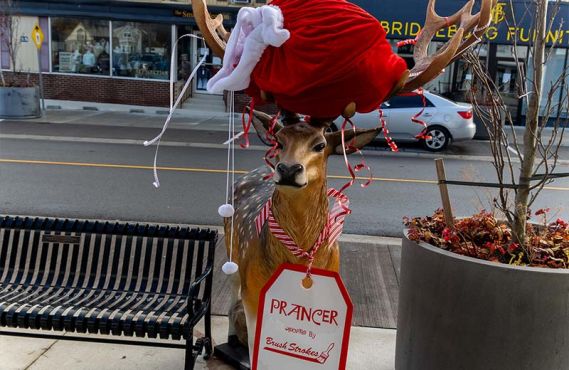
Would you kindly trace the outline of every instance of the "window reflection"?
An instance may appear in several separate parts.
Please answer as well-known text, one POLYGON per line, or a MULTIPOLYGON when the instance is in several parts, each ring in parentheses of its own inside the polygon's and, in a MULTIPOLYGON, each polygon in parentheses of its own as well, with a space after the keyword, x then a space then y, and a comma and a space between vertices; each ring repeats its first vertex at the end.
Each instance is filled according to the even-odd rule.
POLYGON ((109 22, 101 20, 75 19, 65 18, 52 18, 52 27, 51 31, 52 39, 52 63, 54 72, 93 74, 109 74, 110 57, 109 32, 109 22))
POLYGON ((152 24, 131 22, 113 22, 113 75, 115 76, 169 80, 169 64, 171 37, 171 29, 169 25, 152 24))
MULTIPOLYGON (((566 116, 565 107, 562 106, 560 83, 563 78, 567 79, 565 72, 565 56, 568 49, 557 48, 550 51, 546 64, 544 66, 542 88, 542 93, 540 101, 540 115, 548 115, 554 118, 558 113, 562 116, 566 116), (550 95, 551 90, 556 92, 550 95), (551 99, 549 106, 548 99, 551 99)), ((526 84, 528 91, 531 91, 534 78, 533 75, 533 63, 531 58, 528 63, 527 84, 526 84)), ((527 109, 528 97, 523 100, 523 112, 526 113, 527 109)))

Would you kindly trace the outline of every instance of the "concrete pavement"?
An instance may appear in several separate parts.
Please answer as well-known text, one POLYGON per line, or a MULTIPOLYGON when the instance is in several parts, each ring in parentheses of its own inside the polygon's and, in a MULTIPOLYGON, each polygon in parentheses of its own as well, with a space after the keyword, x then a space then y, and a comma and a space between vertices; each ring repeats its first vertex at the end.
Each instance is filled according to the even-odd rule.
MULTIPOLYGON (((179 349, 158 348, 83 342, 1 336, 2 329, 0 333, 0 369, 5 370, 128 370, 172 370, 183 369, 184 361, 184 351, 179 349)), ((372 369, 377 370, 392 370, 394 366, 395 340, 396 331, 391 329, 352 327, 347 369, 354 370, 372 369)), ((226 339, 228 322, 227 317, 213 316, 213 335, 215 344, 223 343, 226 339)), ((233 369, 214 357, 206 362, 200 355, 194 369, 227 370, 233 369)), ((201 322, 196 329, 196 335, 203 331, 203 326, 201 322)))

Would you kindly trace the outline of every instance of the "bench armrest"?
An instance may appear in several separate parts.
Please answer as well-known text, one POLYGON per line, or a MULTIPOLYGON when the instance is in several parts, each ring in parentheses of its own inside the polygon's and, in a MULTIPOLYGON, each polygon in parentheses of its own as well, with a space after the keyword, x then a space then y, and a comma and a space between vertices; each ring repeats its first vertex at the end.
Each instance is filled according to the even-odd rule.
POLYGON ((200 276, 197 277, 195 281, 191 283, 188 295, 192 298, 196 298, 197 295, 199 291, 200 285, 212 272, 213 270, 213 266, 209 265, 200 276))

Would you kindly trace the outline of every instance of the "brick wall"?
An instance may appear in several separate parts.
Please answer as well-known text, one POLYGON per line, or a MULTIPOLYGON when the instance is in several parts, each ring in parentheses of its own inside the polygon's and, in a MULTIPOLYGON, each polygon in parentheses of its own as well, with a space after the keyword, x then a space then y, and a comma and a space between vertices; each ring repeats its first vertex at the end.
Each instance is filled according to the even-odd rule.
MULTIPOLYGON (((169 84, 165 82, 137 80, 94 77, 79 75, 43 74, 44 94, 46 99, 68 100, 135 105, 169 107, 169 84)), ((20 83, 26 84, 28 73, 14 74, 3 72, 20 83)), ((33 84, 39 84, 39 74, 30 73, 29 80, 33 84)))

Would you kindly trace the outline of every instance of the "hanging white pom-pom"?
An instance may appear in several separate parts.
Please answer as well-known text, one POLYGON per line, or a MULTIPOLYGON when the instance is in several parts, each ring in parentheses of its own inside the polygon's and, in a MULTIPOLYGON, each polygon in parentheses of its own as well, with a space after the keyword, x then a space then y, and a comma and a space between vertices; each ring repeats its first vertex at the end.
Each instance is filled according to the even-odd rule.
POLYGON ((223 204, 218 208, 218 212, 220 216, 228 218, 233 216, 235 211, 232 205, 230 204, 223 204))
POLYGON ((227 275, 231 275, 238 271, 238 265, 235 263, 231 261, 227 261, 229 262, 225 262, 222 267, 222 271, 227 275))

